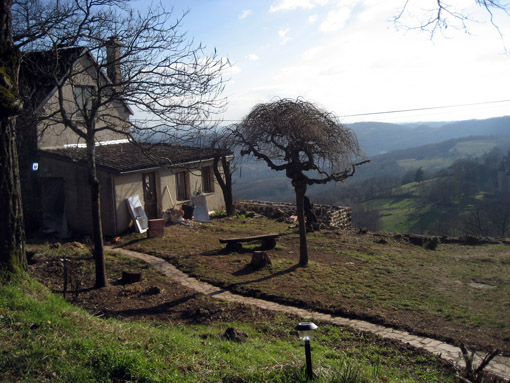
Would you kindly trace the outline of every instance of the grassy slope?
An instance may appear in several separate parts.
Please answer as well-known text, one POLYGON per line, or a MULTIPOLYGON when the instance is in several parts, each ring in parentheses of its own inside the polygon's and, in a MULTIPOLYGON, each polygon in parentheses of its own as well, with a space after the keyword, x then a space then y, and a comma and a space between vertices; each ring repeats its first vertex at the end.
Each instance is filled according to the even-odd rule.
POLYGON ((310 264, 307 268, 296 267, 298 256, 298 234, 283 223, 255 218, 222 220, 191 228, 176 226, 169 227, 165 238, 134 240, 135 235, 124 238, 132 249, 149 252, 164 257, 186 271, 200 278, 241 293, 264 296, 334 313, 364 317, 434 336, 478 347, 490 348, 496 346, 510 353, 510 317, 502 315, 501 308, 509 306, 510 276, 506 271, 510 261, 510 252, 506 245, 488 245, 476 247, 441 243, 434 252, 388 236, 381 242, 379 236, 323 231, 312 233, 308 236, 310 264), (278 240, 279 248, 270 252, 273 264, 269 267, 254 271, 247 266, 251 254, 221 254, 218 238, 253 234, 258 232, 279 232, 284 235, 278 240), (496 287, 491 289, 477 289, 469 286, 472 281, 496 287), (171 238, 181 238, 175 243, 171 238), (182 242, 190 244, 183 248, 182 242))
MULTIPOLYGON (((218 322, 215 326, 166 326, 162 324, 126 323, 94 317, 68 303, 28 277, 24 276, 18 282, 0 286, 0 381, 11 382, 260 382, 304 382, 302 345, 287 319, 283 317, 274 323, 256 323, 251 326, 218 322), (228 325, 243 329, 250 336, 243 344, 223 340, 220 336, 228 325)), ((324 324, 313 342, 313 356, 318 382, 453 382, 452 376, 434 358, 380 343, 375 336, 363 336, 324 324)))
POLYGON ((419 233, 423 232, 427 233, 427 228, 429 228, 431 223, 443 217, 447 217, 458 213, 456 206, 443 206, 431 203, 420 197, 418 189, 428 182, 434 182, 434 178, 420 183, 413 182, 402 186, 394 190, 394 196, 385 198, 373 199, 362 204, 370 209, 377 209, 380 213, 380 219, 378 223, 378 228, 380 232, 397 233, 419 233))

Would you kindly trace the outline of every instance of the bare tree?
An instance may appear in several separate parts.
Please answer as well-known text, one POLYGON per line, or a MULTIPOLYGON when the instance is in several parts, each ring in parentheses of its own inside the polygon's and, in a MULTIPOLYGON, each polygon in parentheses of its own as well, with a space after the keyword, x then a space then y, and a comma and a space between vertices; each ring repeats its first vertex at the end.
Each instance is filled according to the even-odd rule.
POLYGON ((16 140, 15 119, 22 109, 22 105, 19 93, 18 81, 20 54, 13 41, 12 32, 12 0, 0 0, 0 126, 1 130, 0 135, 0 271, 5 270, 12 272, 20 268, 26 268, 25 240, 24 232, 16 140))
POLYGON ((212 140, 211 141, 211 146, 214 150, 213 169, 216 179, 222 190, 225 206, 227 216, 232 216, 235 212, 232 187, 232 176, 235 170, 231 159, 233 155, 232 151, 235 146, 235 138, 233 130, 229 127, 225 127, 215 132, 212 140))
POLYGON ((295 190, 300 237, 300 265, 306 266, 308 262, 304 213, 304 198, 308 185, 342 181, 354 174, 357 166, 367 162, 360 148, 354 133, 340 123, 335 115, 319 109, 311 103, 301 99, 294 100, 283 99, 255 106, 236 128, 236 137, 242 148, 241 155, 252 155, 258 159, 265 161, 270 168, 276 171, 285 171, 295 190))
MULTIPOLYGON (((465 3, 456 2, 452 0, 438 0, 430 1, 430 6, 422 1, 409 0, 405 0, 404 4, 400 11, 394 18, 394 22, 399 26, 408 29, 420 29, 430 33, 432 38, 438 31, 442 33, 448 28, 454 28, 469 31, 468 24, 475 21, 466 9, 460 7, 460 5, 465 6, 465 3)), ((508 16, 509 12, 510 4, 503 0, 474 0, 473 3, 482 8, 492 24, 500 34, 502 36, 495 18, 498 13, 502 13, 508 16)))
POLYGON ((139 140, 183 142, 193 140, 212 127, 207 123, 212 113, 222 111, 226 101, 220 96, 224 86, 222 71, 230 63, 217 55, 216 51, 206 52, 205 47, 190 40, 180 31, 183 15, 176 18, 161 5, 150 8, 143 14, 129 8, 126 0, 61 0, 50 4, 36 0, 17 0, 15 15, 18 21, 16 33, 18 44, 28 49, 49 49, 55 61, 49 68, 41 68, 52 80, 58 94, 58 105, 50 112, 36 116, 44 120, 47 131, 63 126, 76 134, 77 140, 86 143, 91 196, 94 254, 96 265, 96 287, 106 286, 100 204, 100 193, 95 160, 95 145, 100 136, 119 135, 139 140), (59 71, 61 61, 70 47, 83 47, 77 54, 88 59, 66 72, 59 71), (120 105, 129 105, 139 119, 131 120, 118 111, 120 105), (83 84, 84 78, 93 79, 92 83, 83 84))

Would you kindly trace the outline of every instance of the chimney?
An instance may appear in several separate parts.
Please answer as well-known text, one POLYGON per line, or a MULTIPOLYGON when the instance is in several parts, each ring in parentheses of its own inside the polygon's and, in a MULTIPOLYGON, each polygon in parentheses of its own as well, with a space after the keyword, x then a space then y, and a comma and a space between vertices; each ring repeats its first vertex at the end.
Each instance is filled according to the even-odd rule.
POLYGON ((123 45, 120 41, 119 42, 114 35, 106 42, 107 54, 107 75, 114 85, 119 85, 122 79, 120 66, 121 62, 120 49, 123 45))

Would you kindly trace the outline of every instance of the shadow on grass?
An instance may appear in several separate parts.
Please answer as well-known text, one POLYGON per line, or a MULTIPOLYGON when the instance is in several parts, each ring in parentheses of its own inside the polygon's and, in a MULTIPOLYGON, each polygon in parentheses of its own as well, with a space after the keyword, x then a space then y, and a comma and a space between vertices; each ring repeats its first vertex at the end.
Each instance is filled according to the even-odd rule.
POLYGON ((254 245, 247 245, 247 247, 243 247, 240 251, 229 251, 226 247, 222 247, 207 251, 200 253, 200 255, 207 256, 214 256, 223 255, 236 254, 234 253, 241 254, 245 254, 252 253, 255 251, 265 251, 270 250, 272 249, 268 249, 262 245, 252 246, 254 245))
POLYGON ((196 293, 173 301, 167 302, 154 306, 150 307, 133 309, 117 310, 104 310, 101 314, 114 317, 118 316, 127 317, 136 317, 148 315, 159 314, 169 312, 171 309, 176 307, 200 296, 202 293, 196 293))
MULTIPOLYGON (((228 287, 234 287, 251 284, 252 283, 262 282, 276 277, 282 276, 289 273, 294 271, 301 267, 298 263, 286 269, 277 272, 264 277, 247 281, 235 283, 232 284, 228 287)), ((233 274, 234 276, 238 276, 247 275, 259 270, 259 269, 255 268, 249 264, 233 274)))
POLYGON ((124 248, 135 244, 141 242, 145 241, 149 238, 145 237, 141 237, 143 238, 139 238, 133 239, 125 243, 121 244, 116 243, 115 245, 114 243, 112 247, 113 249, 118 248, 124 248))

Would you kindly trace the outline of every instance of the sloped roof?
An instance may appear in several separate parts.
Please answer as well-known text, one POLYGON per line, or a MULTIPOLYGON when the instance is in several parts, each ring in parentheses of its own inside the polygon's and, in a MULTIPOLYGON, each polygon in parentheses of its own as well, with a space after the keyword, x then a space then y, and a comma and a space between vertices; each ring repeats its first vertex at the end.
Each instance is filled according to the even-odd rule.
MULTIPOLYGON (((167 168, 200 161, 212 159, 214 155, 215 150, 208 148, 202 148, 187 146, 180 146, 167 144, 117 143, 119 144, 102 145, 96 146, 96 165, 106 171, 119 174, 157 168, 167 168)), ((41 150, 41 154, 50 156, 64 160, 86 165, 87 160, 86 155, 86 148, 68 147, 63 148, 47 149, 41 150)))
POLYGON ((24 53, 20 69, 20 91, 25 104, 30 103, 33 111, 50 96, 54 92, 56 80, 61 80, 72 68, 77 59, 86 53, 86 48, 79 47, 46 51, 32 52, 24 53))

